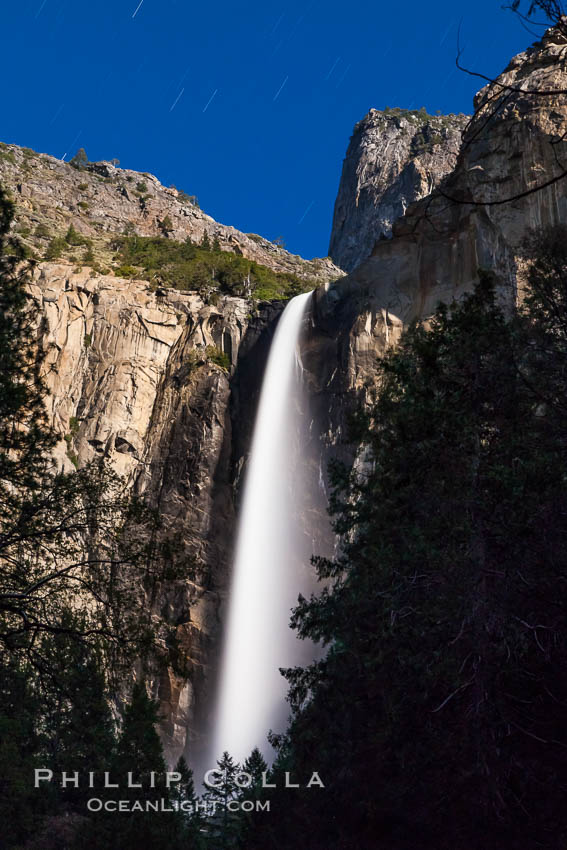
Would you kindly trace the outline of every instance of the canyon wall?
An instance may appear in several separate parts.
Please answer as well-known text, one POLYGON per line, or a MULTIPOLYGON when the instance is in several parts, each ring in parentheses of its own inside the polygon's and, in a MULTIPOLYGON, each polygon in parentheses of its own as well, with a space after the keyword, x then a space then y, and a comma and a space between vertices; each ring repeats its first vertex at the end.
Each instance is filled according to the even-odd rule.
MULTIPOLYGON (((226 595, 234 527, 234 486, 230 380, 235 368, 217 364, 219 350, 225 352, 235 364, 244 339, 253 359, 255 343, 272 324, 281 306, 268 304, 252 318, 250 304, 243 299, 224 298, 215 306, 205 304, 196 294, 171 291, 157 296, 146 284, 99 275, 88 270, 74 271, 68 263, 41 263, 35 270, 31 289, 44 314, 43 343, 47 351, 45 364, 50 418, 62 438, 55 451, 58 464, 68 471, 97 457, 105 457, 133 490, 159 511, 165 526, 195 564, 201 580, 168 582, 158 589, 154 611, 155 633, 159 645, 161 623, 175 626, 177 641, 188 671, 187 679, 168 666, 156 666, 153 689, 165 718, 161 729, 167 756, 173 760, 188 746, 197 751, 206 729, 207 701, 214 686, 214 667, 222 605, 226 595)), ((262 343, 257 362, 257 376, 248 380, 248 402, 242 418, 252 418, 268 344, 262 343)))

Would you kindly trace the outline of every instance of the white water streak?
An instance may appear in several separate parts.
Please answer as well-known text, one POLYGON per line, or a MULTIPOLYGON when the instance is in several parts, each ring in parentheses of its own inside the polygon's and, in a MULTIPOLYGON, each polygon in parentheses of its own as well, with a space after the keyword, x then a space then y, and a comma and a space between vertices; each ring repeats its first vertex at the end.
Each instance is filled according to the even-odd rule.
POLYGON ((270 727, 282 731, 287 713, 285 698, 287 685, 278 668, 305 662, 306 648, 312 659, 315 653, 298 640, 289 626, 290 609, 296 604, 299 591, 308 593, 311 586, 308 553, 301 550, 305 543, 298 519, 301 508, 301 485, 298 468, 293 469, 301 411, 301 376, 296 353, 303 317, 311 296, 310 292, 291 299, 277 326, 264 377, 256 420, 239 524, 216 717, 213 751, 215 760, 226 750, 241 762, 257 745, 269 759, 271 752, 265 737, 270 727))

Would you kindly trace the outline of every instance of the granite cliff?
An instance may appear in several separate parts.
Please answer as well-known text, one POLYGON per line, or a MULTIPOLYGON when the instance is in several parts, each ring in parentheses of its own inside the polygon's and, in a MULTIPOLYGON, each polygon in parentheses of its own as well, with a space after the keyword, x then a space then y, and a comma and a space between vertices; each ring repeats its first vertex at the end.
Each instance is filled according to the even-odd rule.
POLYGON ((397 340, 404 326, 414 320, 428 318, 440 301, 449 303, 474 287, 480 268, 496 273, 503 298, 516 299, 521 291, 521 246, 530 230, 567 223, 567 180, 564 164, 567 151, 567 72, 565 62, 567 39, 558 28, 550 28, 538 43, 513 58, 504 72, 475 96, 475 115, 465 131, 454 168, 431 194, 409 206, 404 216, 393 223, 393 238, 377 241, 371 253, 346 279, 317 289, 309 351, 314 364, 310 369, 315 391, 324 395, 323 407, 337 410, 337 422, 341 421, 338 404, 332 399, 344 399, 345 393, 354 393, 363 399, 373 392, 376 357, 397 340))
POLYGON ((162 729, 167 756, 176 758, 187 743, 188 729, 197 740, 202 735, 205 712, 203 698, 208 693, 211 656, 219 626, 219 608, 226 585, 232 526, 234 517, 231 464, 230 370, 216 363, 214 354, 225 347, 236 357, 250 321, 248 302, 228 297, 213 308, 193 294, 172 292, 160 297, 148 290, 147 284, 92 273, 88 268, 77 273, 69 264, 42 263, 35 269, 32 290, 43 310, 49 413, 62 438, 56 452, 60 464, 68 469, 104 455, 132 488, 160 510, 165 524, 198 566, 203 583, 173 582, 159 588, 155 605, 156 635, 162 621, 175 626, 179 647, 184 655, 189 678, 176 674, 171 666, 156 667, 154 689, 165 718, 162 729))
POLYGON ((349 272, 370 255, 377 240, 391 235, 393 222, 403 215, 409 205, 430 193, 454 167, 460 147, 462 132, 468 120, 465 115, 444 115, 428 116, 424 110, 414 111, 397 109, 371 110, 355 127, 345 157, 334 211, 329 254, 339 266, 349 272))

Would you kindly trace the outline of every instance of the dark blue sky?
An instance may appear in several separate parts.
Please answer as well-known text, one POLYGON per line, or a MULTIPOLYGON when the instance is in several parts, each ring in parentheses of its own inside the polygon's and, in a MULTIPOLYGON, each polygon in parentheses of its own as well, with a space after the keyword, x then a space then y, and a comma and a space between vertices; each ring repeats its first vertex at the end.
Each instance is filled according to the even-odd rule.
POLYGON ((307 257, 327 255, 332 212, 343 158, 354 123, 372 107, 395 106, 469 112, 477 82, 454 69, 458 20, 462 19, 463 61, 491 75, 502 69, 513 55, 534 40, 497 0, 392 3, 326 0, 247 0, 243 2, 164 0, 128 0, 101 0, 91 3, 68 0, 21 0, 2 6, 2 124, 0 139, 69 159, 81 145, 91 160, 117 157, 125 167, 151 172, 164 183, 197 195, 203 209, 218 220, 272 239, 282 235, 289 250, 307 257))

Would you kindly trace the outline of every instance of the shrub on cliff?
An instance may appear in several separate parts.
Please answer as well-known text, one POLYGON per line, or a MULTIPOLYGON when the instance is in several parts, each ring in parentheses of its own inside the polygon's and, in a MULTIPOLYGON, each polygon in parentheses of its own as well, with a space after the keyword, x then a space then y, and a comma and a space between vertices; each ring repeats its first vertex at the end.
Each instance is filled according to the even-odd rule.
POLYGON ((42 239, 46 239, 50 238, 50 231, 46 224, 41 221, 37 226, 35 230, 35 237, 42 239))
POLYGON ((215 346, 207 346, 206 351, 206 356, 210 361, 226 371, 230 370, 231 363, 228 354, 215 346))
POLYGON ((83 170, 85 166, 89 163, 89 161, 84 148, 80 148, 76 153, 69 163, 73 167, 78 170, 83 170))
POLYGON ((190 195, 183 191, 179 191, 177 196, 177 200, 182 203, 187 203, 199 208, 199 204, 198 199, 195 195, 190 195))
POLYGON ((62 237, 56 236, 51 239, 46 250, 45 255, 45 260, 52 260, 59 259, 65 252, 68 248, 68 242, 62 237))
POLYGON ((159 220, 159 225, 160 229, 166 237, 169 232, 173 231, 174 227, 173 223, 169 215, 166 215, 163 220, 159 220))
POLYGON ((214 291, 236 296, 255 297, 258 301, 290 297, 313 288, 314 284, 303 280, 292 274, 278 273, 232 252, 220 250, 220 245, 213 245, 205 240, 205 247, 193 245, 190 240, 179 242, 161 237, 142 237, 128 235, 114 238, 113 246, 116 250, 115 258, 121 265, 114 271, 122 276, 135 276, 182 290, 195 290, 208 299, 214 291))
POLYGON ((85 239, 76 229, 71 223, 68 229, 64 238, 68 245, 76 247, 85 244, 85 239))

